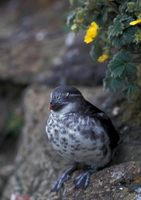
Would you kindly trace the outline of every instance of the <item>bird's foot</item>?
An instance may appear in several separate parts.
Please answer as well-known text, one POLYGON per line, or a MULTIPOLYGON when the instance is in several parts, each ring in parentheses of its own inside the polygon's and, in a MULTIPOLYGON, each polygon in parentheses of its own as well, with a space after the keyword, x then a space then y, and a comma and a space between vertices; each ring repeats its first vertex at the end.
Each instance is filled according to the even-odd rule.
POLYGON ((64 183, 66 181, 70 178, 71 174, 76 170, 76 166, 74 166, 70 168, 63 173, 57 180, 53 185, 52 190, 51 188, 51 192, 56 192, 60 190, 64 183))
POLYGON ((90 179, 90 175, 91 175, 89 171, 88 172, 84 172, 82 173, 74 180, 75 188, 80 188, 84 189, 89 185, 90 179))
POLYGON ((90 178, 92 174, 92 173, 96 171, 95 169, 89 169, 87 170, 82 173, 77 177, 76 178, 74 181, 75 187, 75 188, 79 189, 80 188, 84 189, 87 188, 90 182, 90 178))

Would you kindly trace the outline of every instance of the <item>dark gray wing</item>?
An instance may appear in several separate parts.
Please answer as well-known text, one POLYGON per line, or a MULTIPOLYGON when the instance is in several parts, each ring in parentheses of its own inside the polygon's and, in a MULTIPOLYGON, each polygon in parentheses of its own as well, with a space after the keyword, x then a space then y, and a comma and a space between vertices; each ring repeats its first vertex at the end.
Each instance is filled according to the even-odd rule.
POLYGON ((116 148, 118 144, 119 140, 119 134, 116 130, 112 122, 108 116, 104 113, 103 112, 100 112, 95 114, 96 115, 96 119, 97 117, 100 121, 102 125, 106 131, 110 139, 110 146, 112 150, 116 148))
POLYGON ((87 107, 89 107, 89 113, 90 113, 92 117, 97 118, 100 122, 102 126, 103 126, 107 133, 109 137, 110 141, 110 146, 112 150, 117 147, 117 145, 119 141, 119 134, 116 130, 111 120, 110 119, 105 113, 95 106, 88 102, 87 103, 87 107))

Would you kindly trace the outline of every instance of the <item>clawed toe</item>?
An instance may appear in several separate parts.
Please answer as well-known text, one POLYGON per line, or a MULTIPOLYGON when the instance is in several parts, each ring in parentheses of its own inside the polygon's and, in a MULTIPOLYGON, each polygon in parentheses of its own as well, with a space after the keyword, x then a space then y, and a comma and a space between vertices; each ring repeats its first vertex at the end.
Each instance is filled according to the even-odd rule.
POLYGON ((86 172, 85 172, 81 174, 75 179, 74 183, 76 188, 80 188, 84 189, 88 187, 86 186, 88 186, 90 181, 90 177, 91 173, 88 171, 86 172))
MULTIPOLYGON (((91 169, 92 168, 85 170, 85 171, 78 176, 77 176, 75 180, 74 179, 75 188, 80 188, 84 189, 88 187, 90 181, 90 177, 91 175, 95 170, 96 169, 91 169)), ((65 182, 69 179, 72 174, 76 169, 76 166, 74 166, 72 167, 65 172, 64 172, 62 176, 57 179, 57 180, 54 184, 51 190, 51 192, 58 192, 62 187, 64 183, 65 182)))
POLYGON ((75 171, 76 167, 77 166, 72 166, 72 167, 65 172, 64 172, 62 176, 58 178, 56 182, 54 183, 52 188, 51 191, 52 192, 56 192, 60 190, 64 183, 65 182, 69 179, 71 174, 75 171))
POLYGON ((56 192, 60 189, 58 188, 61 188, 62 184, 59 183, 59 180, 57 180, 53 185, 51 189, 51 192, 56 192))
POLYGON ((64 174, 60 177, 59 178, 59 179, 54 183, 52 188, 51 191, 51 192, 55 192, 59 191, 59 189, 63 186, 64 182, 68 180, 69 179, 69 175, 64 176, 64 174))

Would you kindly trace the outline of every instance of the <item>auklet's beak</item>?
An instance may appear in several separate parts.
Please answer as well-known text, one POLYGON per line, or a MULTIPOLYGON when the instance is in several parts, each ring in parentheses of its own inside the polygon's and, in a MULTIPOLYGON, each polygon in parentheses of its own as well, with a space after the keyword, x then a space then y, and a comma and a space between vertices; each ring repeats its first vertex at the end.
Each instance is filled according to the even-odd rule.
POLYGON ((51 110, 52 110, 52 103, 49 103, 48 109, 51 110))
POLYGON ((57 103, 50 102, 49 105, 48 109, 50 110, 54 110, 54 111, 59 109, 61 106, 60 104, 55 104, 57 103))

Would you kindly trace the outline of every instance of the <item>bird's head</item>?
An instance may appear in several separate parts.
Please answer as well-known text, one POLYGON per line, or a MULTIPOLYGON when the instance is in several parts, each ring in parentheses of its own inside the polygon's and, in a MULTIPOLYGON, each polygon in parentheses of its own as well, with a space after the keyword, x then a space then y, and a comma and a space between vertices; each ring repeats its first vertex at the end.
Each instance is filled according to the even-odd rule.
POLYGON ((82 103, 84 99, 80 91, 75 88, 71 86, 58 86, 60 87, 56 87, 52 92, 50 98, 50 107, 49 105, 50 110, 51 110, 55 112, 64 113, 73 112, 77 111, 78 107, 80 107, 81 101, 82 103))

